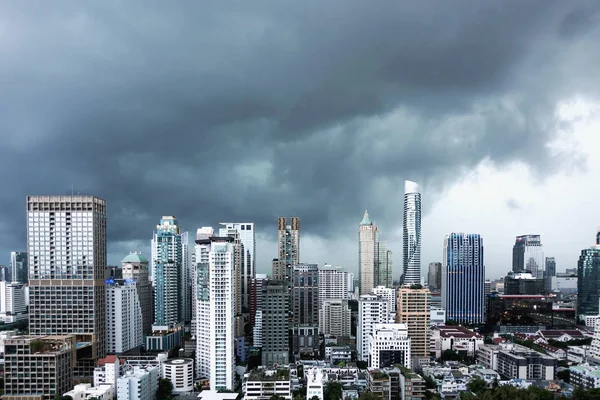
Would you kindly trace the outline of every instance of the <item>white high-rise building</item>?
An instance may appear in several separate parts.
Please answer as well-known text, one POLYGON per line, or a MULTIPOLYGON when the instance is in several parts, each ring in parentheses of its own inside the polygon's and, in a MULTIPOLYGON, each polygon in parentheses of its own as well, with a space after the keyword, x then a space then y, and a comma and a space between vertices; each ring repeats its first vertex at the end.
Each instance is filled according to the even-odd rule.
POLYGON ((348 286, 351 279, 353 278, 353 274, 343 270, 343 268, 339 266, 335 267, 329 264, 325 264, 323 267, 319 267, 319 281, 318 285, 319 287, 319 305, 322 306, 324 300, 331 299, 350 299, 352 295, 352 292, 348 286), (352 275, 350 279, 349 275, 352 275))
MULTIPOLYGON (((4 316, 16 316, 20 314, 25 314, 27 310, 25 297, 25 286, 20 283, 13 283, 4 281, 0 281, 0 313, 4 316)), ((8 322, 14 322, 13 320, 8 322)))
POLYGON ((365 210, 364 216, 359 226, 359 277, 360 295, 369 294, 375 285, 376 244, 378 237, 378 228, 369 218, 367 210, 365 210))
POLYGON ((161 375, 159 366, 150 366, 144 367, 134 366, 124 372, 122 376, 117 379, 117 400, 155 400, 158 387, 158 383, 161 375))
POLYGON ((369 339, 369 367, 374 368, 379 368, 390 367, 399 364, 407 368, 411 368, 411 340, 408 334, 408 328, 406 324, 398 323, 389 323, 387 324, 374 324, 369 339))
POLYGON ((323 302, 319 311, 320 315, 319 322, 319 327, 320 333, 326 336, 350 336, 351 326, 351 311, 348 305, 348 300, 342 299, 328 299, 323 302))
POLYGON ((374 325, 389 322, 389 304, 388 300, 374 295, 364 295, 359 297, 359 308, 357 326, 357 345, 358 361, 368 361, 369 357, 369 339, 374 325))
POLYGON ((191 323, 192 315, 191 298, 191 253, 193 249, 189 245, 189 233, 186 232, 181 233, 182 257, 182 261, 180 277, 181 299, 181 319, 186 325, 191 323))
POLYGON ((372 294, 383 298, 387 300, 389 305, 389 313, 396 313, 396 291, 394 288, 390 288, 383 286, 378 286, 372 290, 372 294))
POLYGON ((410 181, 405 181, 404 209, 403 214, 403 269, 400 284, 421 284, 421 196, 419 187, 417 183, 410 181))
POLYGON ((253 346, 256 347, 262 347, 262 333, 263 329, 262 318, 262 310, 258 309, 260 310, 257 310, 255 316, 255 320, 253 330, 253 346))
POLYGON ((237 223, 228 223, 219 223, 229 229, 234 229, 238 232, 244 251, 242 262, 242 266, 241 277, 242 281, 241 286, 241 303, 244 308, 248 310, 249 304, 249 287, 251 279, 256 276, 255 253, 256 255, 255 227, 254 223, 245 222, 237 223))
POLYGON ((209 378, 211 390, 234 390, 235 356, 234 348, 235 342, 235 289, 234 274, 235 252, 233 237, 205 237, 208 229, 202 228, 198 230, 196 242, 196 257, 198 261, 196 294, 197 330, 196 372, 198 377, 209 378))
POLYGON ((139 347, 143 345, 143 325, 142 310, 135 281, 131 279, 125 280, 108 280, 106 283, 106 328, 107 352, 113 354, 122 354, 139 347))

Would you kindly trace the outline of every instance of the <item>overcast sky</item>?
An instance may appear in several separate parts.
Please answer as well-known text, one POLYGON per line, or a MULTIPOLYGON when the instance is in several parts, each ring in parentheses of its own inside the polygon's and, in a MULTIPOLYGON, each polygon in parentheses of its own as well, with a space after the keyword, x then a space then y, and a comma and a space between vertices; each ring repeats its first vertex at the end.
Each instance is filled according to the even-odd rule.
POLYGON ((338 264, 357 271, 357 229, 366 207, 395 254, 394 279, 400 276, 403 189, 405 178, 421 184, 423 204, 423 271, 429 262, 441 260, 444 235, 453 231, 482 234, 488 277, 497 277, 509 270, 515 235, 541 233, 546 255, 556 257, 559 271, 576 265, 579 252, 592 243, 599 220, 600 143, 599 16, 597 1, 352 1, 168 2, 107 0, 98 2, 1 2, 0 7, 0 174, 0 262, 8 263, 10 251, 25 249, 25 195, 30 194, 71 194, 71 185, 81 194, 93 194, 108 200, 109 262, 115 264, 132 249, 148 252, 152 231, 162 215, 176 215, 186 231, 226 221, 254 221, 258 229, 258 271, 267 272, 276 253, 277 216, 301 217, 301 261, 338 264))

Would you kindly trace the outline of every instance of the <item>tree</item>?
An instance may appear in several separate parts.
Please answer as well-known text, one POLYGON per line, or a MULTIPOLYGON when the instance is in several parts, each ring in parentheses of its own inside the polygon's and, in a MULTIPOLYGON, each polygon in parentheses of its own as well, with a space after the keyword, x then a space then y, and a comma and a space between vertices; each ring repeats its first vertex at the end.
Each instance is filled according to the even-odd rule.
POLYGON ((360 400, 380 400, 380 398, 376 395, 373 393, 369 391, 364 391, 360 394, 359 399, 360 400))
POLYGON ((566 370, 562 370, 556 373, 557 378, 562 380, 566 382, 566 383, 570 383, 570 370, 568 369, 564 369, 566 370))
POLYGON ((437 384, 435 380, 435 379, 428 375, 426 376, 424 376, 425 384, 426 389, 437 389, 437 384))
POLYGON ((318 396, 314 395, 316 396, 311 397, 311 399, 309 400, 320 400, 318 396))
POLYGON ((157 400, 168 400, 172 399, 173 386, 172 382, 168 379, 164 379, 162 377, 159 381, 159 383, 157 391, 157 400))
POLYGON ((467 384, 467 388, 472 392, 478 395, 480 395, 485 391, 487 387, 487 383, 483 379, 478 376, 476 376, 471 379, 471 381, 467 384))
POLYGON ((324 389, 324 400, 342 400, 342 385, 340 382, 334 381, 328 381, 325 386, 324 389))

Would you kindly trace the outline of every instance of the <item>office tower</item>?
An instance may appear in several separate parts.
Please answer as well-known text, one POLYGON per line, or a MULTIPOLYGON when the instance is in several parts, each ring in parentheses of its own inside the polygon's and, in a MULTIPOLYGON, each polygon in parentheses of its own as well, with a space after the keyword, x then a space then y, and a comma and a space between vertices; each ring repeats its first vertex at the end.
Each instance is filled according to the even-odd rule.
POLYGON ((479 234, 451 233, 445 237, 444 245, 442 283, 442 307, 446 309, 447 319, 462 323, 484 323, 484 292, 485 276, 483 240, 479 234))
POLYGON ((367 210, 366 209, 363 218, 359 225, 359 287, 361 295, 370 293, 375 285, 375 280, 376 244, 378 237, 378 228, 369 218, 367 210))
POLYGON ((300 234, 299 217, 292 217, 289 226, 285 217, 278 217, 278 257, 273 260, 273 268, 272 275, 273 279, 281 282, 285 282, 289 289, 291 285, 290 281, 293 271, 293 266, 300 263, 300 234))
POLYGON ((550 278, 554 276, 556 276, 556 261, 554 257, 546 257, 545 260, 545 276, 546 278, 550 278))
POLYGON ((27 252, 11 252, 11 276, 13 282, 24 283, 24 284, 28 283, 27 252))
POLYGON ((540 295, 546 292, 544 279, 540 278, 539 279, 530 273, 523 272, 519 273, 510 272, 504 279, 504 295, 540 295))
MULTIPOLYGON (((371 291, 371 294, 378 296, 387 300, 389 305, 387 310, 391 313, 396 313, 396 291, 394 288, 390 288, 383 286, 378 286, 371 291)), ((395 314, 394 316, 393 318, 395 318, 395 314)))
POLYGON ((348 300, 338 299, 328 299, 323 302, 320 311, 319 331, 326 336, 350 336, 351 332, 351 311, 348 305, 348 300))
POLYGON ((392 367, 399 364, 406 368, 411 368, 411 345, 412 337, 409 337, 409 332, 406 324, 392 323, 378 323, 373 325, 371 334, 369 338, 369 351, 368 364, 370 368, 381 368, 392 367))
POLYGON ((237 223, 232 223, 229 222, 220 224, 229 229, 235 229, 239 234, 244 251, 243 252, 241 274, 241 300, 244 313, 248 313, 249 303, 249 287, 250 281, 256 274, 255 253, 256 255, 255 228, 254 223, 245 222, 237 223))
POLYGON ((54 400, 56 396, 60 396, 73 388, 74 363, 76 344, 75 335, 57 335, 45 336, 18 336, 4 340, 5 355, 4 360, 4 390, 3 399, 15 399, 54 400))
POLYGON ((388 300, 374 295, 362 295, 359 299, 359 307, 357 325, 357 361, 369 361, 369 339, 372 331, 373 325, 383 323, 389 323, 389 304, 388 300))
POLYGON ((234 271, 236 247, 234 243, 236 239, 230 236, 222 237, 215 236, 204 238, 205 230, 199 229, 196 241, 196 259, 199 260, 197 270, 196 309, 198 314, 196 318, 198 323, 197 330, 196 367, 198 376, 209 378, 211 390, 234 390, 235 356, 234 348, 235 340, 234 324, 235 318, 235 292, 234 271))
POLYGON ((255 322, 256 312, 263 310, 263 285, 266 285, 268 281, 268 278, 266 274, 255 274, 255 277, 251 278, 249 288, 249 324, 253 327, 255 326, 255 322))
POLYGON ((513 272, 520 272, 529 271, 535 278, 543 278, 544 274, 544 258, 543 247, 541 242, 540 235, 522 235, 516 237, 515 244, 513 248, 513 263, 512 268, 513 272))
POLYGON ((600 245, 594 245, 589 248, 582 250, 578 263, 577 296, 577 311, 578 319, 582 320, 584 316, 596 315, 600 314, 599 304, 600 298, 600 245))
POLYGON ((262 316, 262 323, 263 327, 262 338, 262 366, 270 368, 276 365, 284 365, 289 364, 290 359, 289 346, 288 305, 290 302, 288 289, 286 285, 281 282, 273 281, 269 281, 262 286, 262 297, 263 301, 262 316))
POLYGON ((23 283, 0 281, 0 320, 6 323, 11 323, 28 318, 26 300, 26 287, 23 283))
POLYGON ((104 357, 106 353, 105 344, 105 300, 104 271, 106 267, 106 201, 92 196, 27 196, 27 246, 29 273, 30 320, 29 329, 31 335, 76 335, 77 341, 83 343, 77 346, 78 361, 74 366, 74 377, 86 379, 91 377, 97 359, 104 357))
POLYGON ((430 290, 435 291, 440 291, 441 289, 442 266, 442 262, 432 262, 429 264, 428 277, 428 286, 430 290))
POLYGON ((122 265, 122 272, 123 278, 127 281, 131 280, 135 281, 139 302, 141 307, 142 325, 143 334, 150 334, 152 330, 152 326, 154 317, 153 312, 153 288, 149 280, 149 260, 143 256, 138 252, 132 252, 121 261, 122 265))
POLYGON ((426 288, 416 289, 408 287, 402 287, 398 291, 396 323, 406 324, 408 330, 408 334, 411 339, 411 356, 415 360, 412 364, 413 368, 424 362, 428 362, 430 351, 430 328, 429 324, 430 320, 430 307, 429 300, 431 292, 426 288))
POLYGON ((387 248, 387 242, 378 240, 375 244, 375 267, 374 286, 378 286, 393 287, 392 268, 392 251, 387 248))
POLYGON ((106 325, 107 353, 114 354, 123 354, 139 348, 143 345, 142 310, 135 281, 133 279, 121 280, 108 279, 106 282, 106 325))
POLYGON ((488 299, 491 292, 491 281, 487 278, 484 282, 484 320, 487 321, 488 299))
POLYGON ((152 269, 155 297, 154 312, 154 330, 164 331, 181 323, 181 283, 180 278, 182 267, 182 242, 178 222, 174 216, 163 216, 154 233, 151 245, 152 255, 152 269))
POLYGON ((191 307, 191 253, 194 249, 189 246, 189 232, 184 232, 180 234, 181 238, 181 261, 182 261, 180 273, 180 296, 178 305, 180 312, 180 321, 187 325, 191 324, 191 307))
POLYGON ((317 264, 297 264, 293 268, 292 306, 293 316, 292 320, 293 350, 295 354, 304 354, 315 355, 319 349, 319 289, 318 282, 319 272, 317 264))
POLYGON ((421 284, 421 266, 420 262, 421 242, 421 196, 418 184, 411 181, 405 181, 404 209, 403 218, 403 269, 400 281, 400 285, 411 284, 421 284))
POLYGON ((352 292, 349 288, 349 283, 351 283, 350 272, 344 271, 342 267, 334 267, 326 263, 324 266, 319 268, 318 276, 319 298, 319 304, 322 305, 324 300, 331 299, 350 299, 352 292))

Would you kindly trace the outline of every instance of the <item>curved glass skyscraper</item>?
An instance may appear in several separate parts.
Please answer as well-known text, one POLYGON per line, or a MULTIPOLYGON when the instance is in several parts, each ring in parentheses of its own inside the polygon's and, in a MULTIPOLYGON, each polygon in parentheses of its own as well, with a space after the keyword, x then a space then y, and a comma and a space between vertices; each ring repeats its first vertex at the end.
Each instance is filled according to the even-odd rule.
POLYGON ((421 260, 420 254, 421 250, 421 196, 418 184, 411 181, 405 181, 404 209, 403 214, 403 272, 400 281, 401 285, 406 284, 420 284, 421 260))

